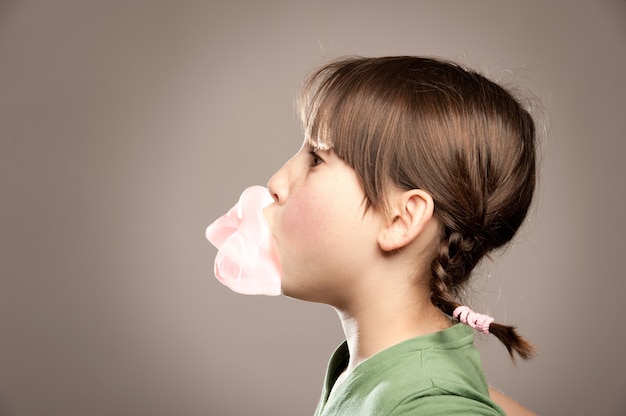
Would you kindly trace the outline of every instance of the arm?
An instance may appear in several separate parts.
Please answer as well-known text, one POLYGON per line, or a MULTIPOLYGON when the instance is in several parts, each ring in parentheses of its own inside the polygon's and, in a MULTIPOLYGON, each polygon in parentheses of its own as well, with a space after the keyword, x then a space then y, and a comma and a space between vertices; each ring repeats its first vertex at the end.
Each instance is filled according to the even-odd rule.
POLYGON ((509 416, 536 416, 536 414, 530 410, 524 407, 512 399, 495 389, 489 386, 489 391, 491 399, 499 405, 505 412, 509 416))

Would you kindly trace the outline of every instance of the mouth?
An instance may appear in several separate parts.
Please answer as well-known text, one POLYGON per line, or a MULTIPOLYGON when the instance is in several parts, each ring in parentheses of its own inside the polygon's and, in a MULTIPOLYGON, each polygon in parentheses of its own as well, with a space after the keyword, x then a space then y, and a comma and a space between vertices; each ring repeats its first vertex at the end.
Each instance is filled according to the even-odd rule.
POLYGON ((269 211, 272 204, 271 204, 261 210, 262 214, 263 217, 270 228, 271 230, 271 223, 270 218, 271 216, 269 211))
POLYGON ((261 210, 261 212, 262 216, 265 221, 268 230, 271 236, 273 237, 274 241, 276 241, 276 236, 274 232, 273 220, 274 216, 274 204, 271 204, 261 210))

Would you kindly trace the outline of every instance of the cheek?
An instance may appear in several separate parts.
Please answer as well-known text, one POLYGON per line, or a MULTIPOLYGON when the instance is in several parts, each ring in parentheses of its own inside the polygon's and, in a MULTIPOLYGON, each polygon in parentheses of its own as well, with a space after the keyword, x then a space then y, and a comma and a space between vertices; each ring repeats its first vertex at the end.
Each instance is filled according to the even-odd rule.
POLYGON ((297 194, 291 196, 291 199, 285 208, 282 217, 282 228, 285 235, 289 237, 289 241, 293 243, 305 243, 313 245, 319 244, 324 241, 324 237, 327 233, 330 220, 329 216, 327 212, 328 209, 315 193, 307 190, 303 190, 297 194))

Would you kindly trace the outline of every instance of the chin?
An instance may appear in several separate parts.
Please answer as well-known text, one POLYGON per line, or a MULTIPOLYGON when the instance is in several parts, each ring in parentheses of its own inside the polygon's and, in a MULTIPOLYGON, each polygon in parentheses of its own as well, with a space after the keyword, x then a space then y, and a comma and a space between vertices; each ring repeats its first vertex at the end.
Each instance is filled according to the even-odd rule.
POLYGON ((284 296, 302 301, 324 304, 332 306, 337 306, 337 302, 332 295, 331 297, 332 292, 328 289, 324 289, 308 287, 304 287, 300 285, 292 286, 283 284, 281 287, 281 292, 284 296))
POLYGON ((289 284, 289 282, 285 282, 284 278, 281 283, 281 291, 282 295, 295 299, 299 300, 315 302, 314 298, 310 292, 310 291, 300 285, 289 284))
POLYGON ((282 283, 281 281, 281 291, 282 295, 292 298, 300 300, 306 300, 306 297, 304 292, 300 287, 300 289, 297 287, 293 287, 293 285, 285 284, 284 279, 282 283))

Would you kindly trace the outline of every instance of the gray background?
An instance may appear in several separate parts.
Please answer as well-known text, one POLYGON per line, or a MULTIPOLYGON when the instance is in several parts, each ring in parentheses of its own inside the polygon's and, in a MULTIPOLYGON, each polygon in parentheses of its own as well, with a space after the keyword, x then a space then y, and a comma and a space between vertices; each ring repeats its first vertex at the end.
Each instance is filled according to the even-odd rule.
POLYGON ((301 135, 292 104, 301 79, 310 69, 338 55, 426 54, 461 60, 497 78, 527 86, 540 109, 542 170, 538 198, 529 221, 510 251, 482 268, 475 289, 474 306, 518 327, 540 347, 538 359, 514 366, 496 339, 478 340, 489 381, 539 413, 559 415, 626 415, 624 339, 624 152, 626 84, 626 1, 586 1, 235 1, 4 1, 0 2, 0 415, 308 415, 315 408, 327 359, 342 337, 336 316, 329 307, 283 298, 247 297, 231 293, 212 277, 214 250, 204 238, 204 227, 232 206, 247 185, 263 184, 300 145, 301 135))

